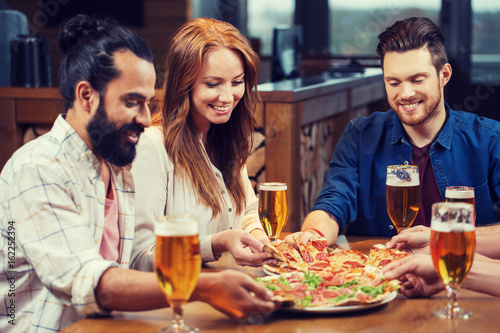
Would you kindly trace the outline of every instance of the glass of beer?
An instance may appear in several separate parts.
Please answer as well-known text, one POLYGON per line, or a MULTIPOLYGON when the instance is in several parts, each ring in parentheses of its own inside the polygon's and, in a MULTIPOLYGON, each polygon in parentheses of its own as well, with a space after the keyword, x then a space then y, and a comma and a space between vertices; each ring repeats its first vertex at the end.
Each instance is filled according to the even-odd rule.
POLYGON ((198 328, 193 328, 186 325, 183 320, 183 305, 187 303, 196 285, 201 268, 201 259, 198 236, 199 230, 199 225, 197 220, 192 217, 185 215, 175 215, 160 217, 155 223, 156 246, 155 253, 155 269, 158 281, 168 303, 173 310, 173 321, 172 325, 161 329, 159 332, 198 332, 198 328))
POLYGON ((469 318, 473 313, 463 309, 458 306, 457 298, 459 289, 469 272, 473 262, 476 244, 474 214, 474 209, 473 205, 469 203, 454 202, 434 203, 432 208, 430 248, 433 264, 438 275, 445 286, 448 294, 448 305, 443 309, 433 311, 433 315, 443 318, 452 319, 457 318, 469 318))
POLYGON ((386 190, 386 207, 388 214, 398 233, 402 230, 410 228, 418 213, 420 205, 420 192, 419 171, 418 166, 408 165, 393 165, 387 167, 386 190))
MULTIPOLYGON (((472 204, 475 208, 475 203, 474 188, 466 186, 447 186, 445 193, 445 202, 463 202, 472 204)), ((474 211, 474 220, 475 218, 475 210, 474 211)))
POLYGON ((276 238, 278 238, 287 221, 288 216, 287 189, 287 183, 271 182, 259 184, 259 218, 264 230, 272 242, 275 242, 276 238))
POLYGON ((473 187, 463 186, 448 186, 447 188, 446 186, 445 197, 445 201, 448 202, 463 202, 470 203, 475 206, 474 188, 473 187))

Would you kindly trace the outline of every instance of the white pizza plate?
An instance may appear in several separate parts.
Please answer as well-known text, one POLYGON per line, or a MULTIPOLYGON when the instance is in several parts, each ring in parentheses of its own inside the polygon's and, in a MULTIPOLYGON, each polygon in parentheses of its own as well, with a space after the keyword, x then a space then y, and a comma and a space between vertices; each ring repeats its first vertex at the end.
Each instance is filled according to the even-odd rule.
POLYGON ((279 310, 289 312, 310 313, 343 313, 348 312, 361 311, 379 307, 386 304, 395 299, 397 295, 397 291, 392 291, 385 299, 380 302, 370 304, 350 305, 346 306, 326 307, 305 307, 303 308, 282 306, 279 310))

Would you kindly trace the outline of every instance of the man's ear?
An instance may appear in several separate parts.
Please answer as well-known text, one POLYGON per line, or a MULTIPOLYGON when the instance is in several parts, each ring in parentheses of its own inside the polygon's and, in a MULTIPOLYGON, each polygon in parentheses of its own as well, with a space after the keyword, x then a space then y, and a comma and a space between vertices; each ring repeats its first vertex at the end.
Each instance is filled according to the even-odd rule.
POLYGON ((99 94, 93 89, 88 81, 80 81, 77 85, 75 89, 75 102, 77 102, 83 110, 90 114, 92 113, 99 103, 99 94))
POLYGON ((446 63, 442 68, 440 72, 440 82, 442 87, 444 87, 449 81, 452 75, 452 69, 450 64, 448 63, 446 63))

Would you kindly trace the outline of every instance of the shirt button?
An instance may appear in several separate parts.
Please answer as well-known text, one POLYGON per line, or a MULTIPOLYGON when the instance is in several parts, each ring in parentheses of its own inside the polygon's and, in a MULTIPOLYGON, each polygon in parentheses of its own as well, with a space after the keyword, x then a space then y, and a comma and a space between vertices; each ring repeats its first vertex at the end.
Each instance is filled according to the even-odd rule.
POLYGON ((232 212, 232 208, 229 208, 229 212, 232 212))
POLYGON ((225 191, 223 190, 222 189, 221 194, 225 194, 225 191))
POLYGON ((389 228, 389 229, 393 230, 394 228, 394 226, 392 224, 388 226, 389 228))

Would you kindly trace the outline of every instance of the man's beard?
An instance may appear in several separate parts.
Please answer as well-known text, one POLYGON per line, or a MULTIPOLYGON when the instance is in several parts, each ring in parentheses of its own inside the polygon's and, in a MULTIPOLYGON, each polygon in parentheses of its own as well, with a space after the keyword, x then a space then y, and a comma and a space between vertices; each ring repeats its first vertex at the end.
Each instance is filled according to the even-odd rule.
POLYGON ((404 117, 407 116, 404 111, 400 111, 399 108, 395 108, 396 104, 392 106, 393 110, 397 113, 398 117, 403 124, 407 126, 418 126, 427 123, 431 119, 435 118, 439 113, 439 107, 443 96, 440 94, 435 98, 428 100, 430 104, 428 106, 422 105, 420 106, 425 108, 425 113, 418 118, 414 119, 415 118, 404 117))
POLYGON ((132 163, 136 155, 136 144, 131 143, 123 140, 124 135, 125 137, 127 131, 132 131, 136 132, 138 137, 144 131, 143 127, 134 123, 129 123, 123 126, 119 130, 108 118, 103 104, 100 102, 95 114, 89 122, 87 126, 87 131, 93 145, 95 152, 111 164, 121 167, 132 163))

